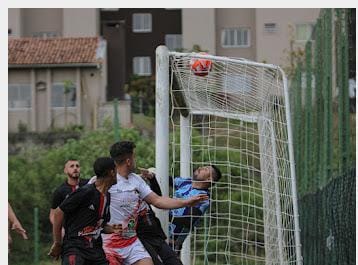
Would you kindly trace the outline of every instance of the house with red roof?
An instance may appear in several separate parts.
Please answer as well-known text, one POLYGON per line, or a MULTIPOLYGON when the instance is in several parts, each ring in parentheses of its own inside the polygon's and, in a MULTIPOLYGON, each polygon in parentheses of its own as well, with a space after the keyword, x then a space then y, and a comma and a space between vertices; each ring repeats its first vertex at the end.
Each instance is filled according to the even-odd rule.
POLYGON ((8 38, 8 52, 9 114, 9 131, 17 131, 19 124, 25 125, 29 131, 45 131, 52 128, 66 127, 72 125, 83 125, 89 128, 96 126, 99 110, 106 102, 107 71, 106 66, 106 41, 100 37, 71 37, 25 38, 8 38))

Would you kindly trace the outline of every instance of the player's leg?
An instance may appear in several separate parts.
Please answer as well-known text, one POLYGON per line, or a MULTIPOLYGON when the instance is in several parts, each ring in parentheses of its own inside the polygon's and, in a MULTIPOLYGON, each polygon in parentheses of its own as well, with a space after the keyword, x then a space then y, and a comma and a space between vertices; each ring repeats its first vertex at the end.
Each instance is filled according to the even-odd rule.
POLYGON ((140 239, 141 243, 142 243, 146 250, 150 255, 154 264, 155 265, 163 265, 162 261, 159 259, 158 254, 158 249, 160 246, 156 241, 155 243, 154 241, 155 245, 151 244, 153 243, 154 240, 152 240, 140 239))
POLYGON ((124 260, 122 256, 117 249, 117 252, 115 249, 105 248, 104 251, 105 251, 105 255, 109 265, 122 265, 124 260))
POLYGON ((71 252, 68 252, 63 255, 62 260, 62 265, 85 265, 85 261, 82 256, 81 256, 79 252, 75 251, 71 252))
POLYGON ((146 258, 142 259, 134 263, 131 264, 135 265, 153 265, 153 262, 151 258, 146 258))
POLYGON ((158 250, 158 254, 160 257, 164 265, 183 265, 183 264, 180 259, 177 255, 175 251, 163 240, 163 241, 159 249, 158 250))
MULTIPOLYGON (((87 263, 86 261, 85 265, 108 265, 110 264, 108 260, 102 247, 97 247, 88 252, 88 256, 87 257, 85 256, 87 263)), ((120 262, 119 264, 121 264, 120 262)))
POLYGON ((125 263, 125 264, 144 265, 154 265, 151 257, 142 244, 138 238, 137 240, 132 243, 131 246, 127 247, 129 252, 128 258, 126 258, 125 263))

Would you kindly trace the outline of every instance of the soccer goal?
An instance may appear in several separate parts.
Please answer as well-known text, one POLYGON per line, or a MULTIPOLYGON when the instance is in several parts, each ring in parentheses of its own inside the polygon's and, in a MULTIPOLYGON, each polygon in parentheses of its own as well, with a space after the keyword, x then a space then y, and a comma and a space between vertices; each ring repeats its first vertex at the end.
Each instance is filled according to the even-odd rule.
MULTIPOLYGON (((157 174, 164 195, 170 195, 168 175, 190 177, 196 167, 213 164, 220 168, 223 175, 222 179, 210 188, 210 206, 197 225, 192 228, 181 252, 183 264, 261 264, 265 265, 302 264, 299 231, 297 198, 287 82, 284 72, 278 66, 239 59, 214 56, 202 54, 169 52, 165 46, 159 46, 156 51, 156 164, 157 174), (191 65, 197 60, 203 60, 211 66, 203 73, 195 72, 191 65)), ((160 217, 166 230, 168 225, 168 213, 163 211, 160 217)))

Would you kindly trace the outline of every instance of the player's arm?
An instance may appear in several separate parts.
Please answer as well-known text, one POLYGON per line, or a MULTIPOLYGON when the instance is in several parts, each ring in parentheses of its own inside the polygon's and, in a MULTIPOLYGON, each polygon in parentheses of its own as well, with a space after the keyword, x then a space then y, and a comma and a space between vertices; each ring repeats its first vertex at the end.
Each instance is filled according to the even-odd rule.
MULTIPOLYGON (((139 168, 141 171, 141 175, 144 180, 149 181, 150 189, 151 187, 152 191, 156 193, 160 196, 162 196, 162 194, 160 186, 158 182, 157 183, 156 174, 152 172, 151 172, 147 169, 143 168, 139 168)), ((170 175, 169 177, 169 186, 172 187, 173 185, 173 179, 170 175)))
POLYGON ((52 225, 54 222, 54 217, 55 209, 61 204, 64 199, 60 192, 57 191, 59 190, 56 190, 53 195, 52 204, 51 202, 51 207, 49 215, 49 219, 52 225))
POLYGON ((188 206, 193 206, 201 202, 201 201, 208 200, 208 196, 204 194, 196 195, 190 198, 184 200, 178 199, 174 199, 169 197, 159 196, 155 193, 151 191, 144 199, 147 203, 151 204, 158 208, 163 209, 173 209, 180 208, 188 206))
POLYGON ((10 204, 8 202, 8 218, 11 225, 11 229, 15 231, 23 237, 23 239, 28 239, 26 232, 26 231, 22 226, 20 222, 16 216, 15 213, 12 208, 10 204))
POLYGON ((53 228, 53 242, 56 242, 61 244, 62 238, 61 229, 62 231, 62 225, 64 218, 64 212, 59 207, 54 210, 53 221, 54 219, 53 228))
POLYGON ((61 244, 62 238, 62 232, 61 234, 62 228, 62 224, 64 217, 64 212, 58 206, 53 212, 53 243, 49 252, 48 255, 53 257, 57 260, 59 257, 61 253, 62 247, 62 242, 61 244))

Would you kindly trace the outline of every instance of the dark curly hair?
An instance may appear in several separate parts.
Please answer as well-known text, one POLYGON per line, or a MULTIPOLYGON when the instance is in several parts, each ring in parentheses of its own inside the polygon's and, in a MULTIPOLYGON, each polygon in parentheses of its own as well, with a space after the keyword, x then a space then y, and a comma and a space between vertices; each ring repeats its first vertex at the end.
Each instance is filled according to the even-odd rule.
POLYGON ((121 142, 117 142, 111 146, 110 150, 110 154, 117 164, 121 164, 133 154, 133 151, 136 146, 134 143, 135 142, 127 141, 119 141, 121 142))
POLYGON ((115 164, 113 159, 109 157, 98 157, 94 163, 93 167, 95 174, 96 175, 98 179, 106 177, 109 171, 111 170, 115 170, 115 164))

